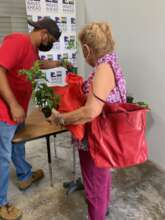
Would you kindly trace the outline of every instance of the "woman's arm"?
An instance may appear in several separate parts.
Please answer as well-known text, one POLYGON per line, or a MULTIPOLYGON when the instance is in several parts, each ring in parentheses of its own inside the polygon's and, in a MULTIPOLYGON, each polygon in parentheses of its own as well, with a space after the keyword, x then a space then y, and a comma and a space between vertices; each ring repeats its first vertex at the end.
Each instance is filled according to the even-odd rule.
POLYGON ((100 98, 103 100, 106 100, 110 92, 115 86, 115 81, 113 72, 111 68, 108 64, 101 64, 97 67, 95 76, 93 80, 93 89, 88 96, 86 104, 82 107, 74 111, 67 113, 54 113, 54 117, 52 114, 52 120, 53 120, 57 121, 61 119, 64 121, 65 125, 72 124, 83 124, 90 121, 96 117, 101 113, 104 103, 95 98, 93 94, 94 93, 100 98))

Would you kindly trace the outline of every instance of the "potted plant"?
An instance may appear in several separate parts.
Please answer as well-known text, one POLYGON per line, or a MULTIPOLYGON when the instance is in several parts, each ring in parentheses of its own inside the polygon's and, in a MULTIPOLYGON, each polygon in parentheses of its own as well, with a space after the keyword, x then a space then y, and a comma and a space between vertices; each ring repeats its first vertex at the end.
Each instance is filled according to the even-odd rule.
POLYGON ((36 61, 30 70, 22 70, 21 69, 20 74, 26 75, 28 80, 32 83, 32 95, 33 99, 35 102, 41 109, 45 116, 45 117, 49 117, 53 108, 57 109, 60 99, 59 95, 55 94, 52 88, 47 86, 46 79, 45 75, 40 68, 41 61, 36 61))
POLYGON ((52 88, 48 87, 46 83, 41 83, 34 92, 34 94, 33 96, 36 102, 36 103, 41 109, 45 116, 45 117, 49 117, 53 108, 57 109, 57 108, 59 104, 60 99, 59 95, 55 94, 52 88))
POLYGON ((142 106, 140 107, 144 107, 148 108, 149 107, 147 103, 143 101, 134 102, 134 97, 130 96, 127 96, 127 103, 132 103, 142 106))
POLYGON ((62 62, 62 66, 66 69, 67 69, 67 73, 68 72, 76 73, 77 75, 77 67, 74 66, 70 63, 69 63, 67 58, 64 58, 60 61, 62 62))
MULTIPOLYGON (((63 67, 67 69, 67 72, 71 72, 77 74, 78 70, 77 67, 74 66, 70 63, 69 63, 67 58, 64 58, 62 59, 63 67)), ((73 39, 72 39, 68 40, 68 42, 67 49, 70 50, 76 50, 75 54, 77 55, 78 46, 78 42, 73 39)))

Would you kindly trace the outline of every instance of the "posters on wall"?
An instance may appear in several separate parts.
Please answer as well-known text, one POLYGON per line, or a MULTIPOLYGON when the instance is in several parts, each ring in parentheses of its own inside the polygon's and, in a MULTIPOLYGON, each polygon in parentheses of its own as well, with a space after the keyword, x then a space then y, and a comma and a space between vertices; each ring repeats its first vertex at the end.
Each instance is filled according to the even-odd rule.
MULTIPOLYGON (((76 65, 76 0, 25 0, 26 4, 27 18, 36 21, 43 18, 44 17, 49 17, 54 20, 55 20, 59 27, 62 32, 62 34, 58 42, 54 43, 54 45, 52 50, 48 52, 40 52, 40 56, 41 60, 49 59, 50 60, 58 60, 62 58, 66 58, 75 65, 76 65), (72 47, 68 46, 68 42, 72 42, 72 47)), ((55 84, 62 85, 66 82, 64 82, 66 71, 64 68, 57 68, 55 69, 47 70, 46 73, 47 78, 49 85, 53 85, 55 84)), ((32 26, 28 26, 30 32, 32 30, 32 26)))

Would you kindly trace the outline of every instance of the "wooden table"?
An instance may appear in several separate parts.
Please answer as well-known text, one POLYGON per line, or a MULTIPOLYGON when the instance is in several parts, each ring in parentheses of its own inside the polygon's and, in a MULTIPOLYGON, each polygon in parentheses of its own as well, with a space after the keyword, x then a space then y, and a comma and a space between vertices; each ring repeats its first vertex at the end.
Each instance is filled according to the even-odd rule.
POLYGON ((58 127, 60 126, 50 124, 45 118, 42 112, 37 108, 32 111, 32 112, 27 118, 26 122, 25 123, 25 127, 16 133, 15 137, 14 135, 13 143, 17 143, 29 141, 41 138, 46 138, 47 146, 47 150, 49 169, 50 181, 50 185, 53 186, 53 178, 51 154, 50 143, 50 136, 52 135, 56 136, 56 134, 65 132, 67 131, 66 128, 58 127))

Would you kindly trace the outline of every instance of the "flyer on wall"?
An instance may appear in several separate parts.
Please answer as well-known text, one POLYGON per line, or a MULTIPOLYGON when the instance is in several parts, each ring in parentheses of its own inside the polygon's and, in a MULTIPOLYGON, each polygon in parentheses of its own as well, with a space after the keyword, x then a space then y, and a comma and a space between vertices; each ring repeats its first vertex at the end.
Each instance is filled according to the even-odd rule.
MULTIPOLYGON (((57 24, 62 32, 61 36, 58 42, 54 43, 52 50, 48 52, 40 52, 40 59, 43 60, 47 59, 50 60, 59 60, 62 58, 66 58, 77 67, 76 50, 77 52, 76 44, 77 40, 76 39, 76 0, 25 0, 26 6, 27 18, 31 20, 36 21, 45 17, 49 17, 54 20, 55 20, 57 24)), ((65 85, 65 80, 66 70, 63 68, 55 68, 46 71, 46 77, 48 81, 48 85, 65 85)), ((28 30, 32 32, 32 27, 28 25, 28 30)))

